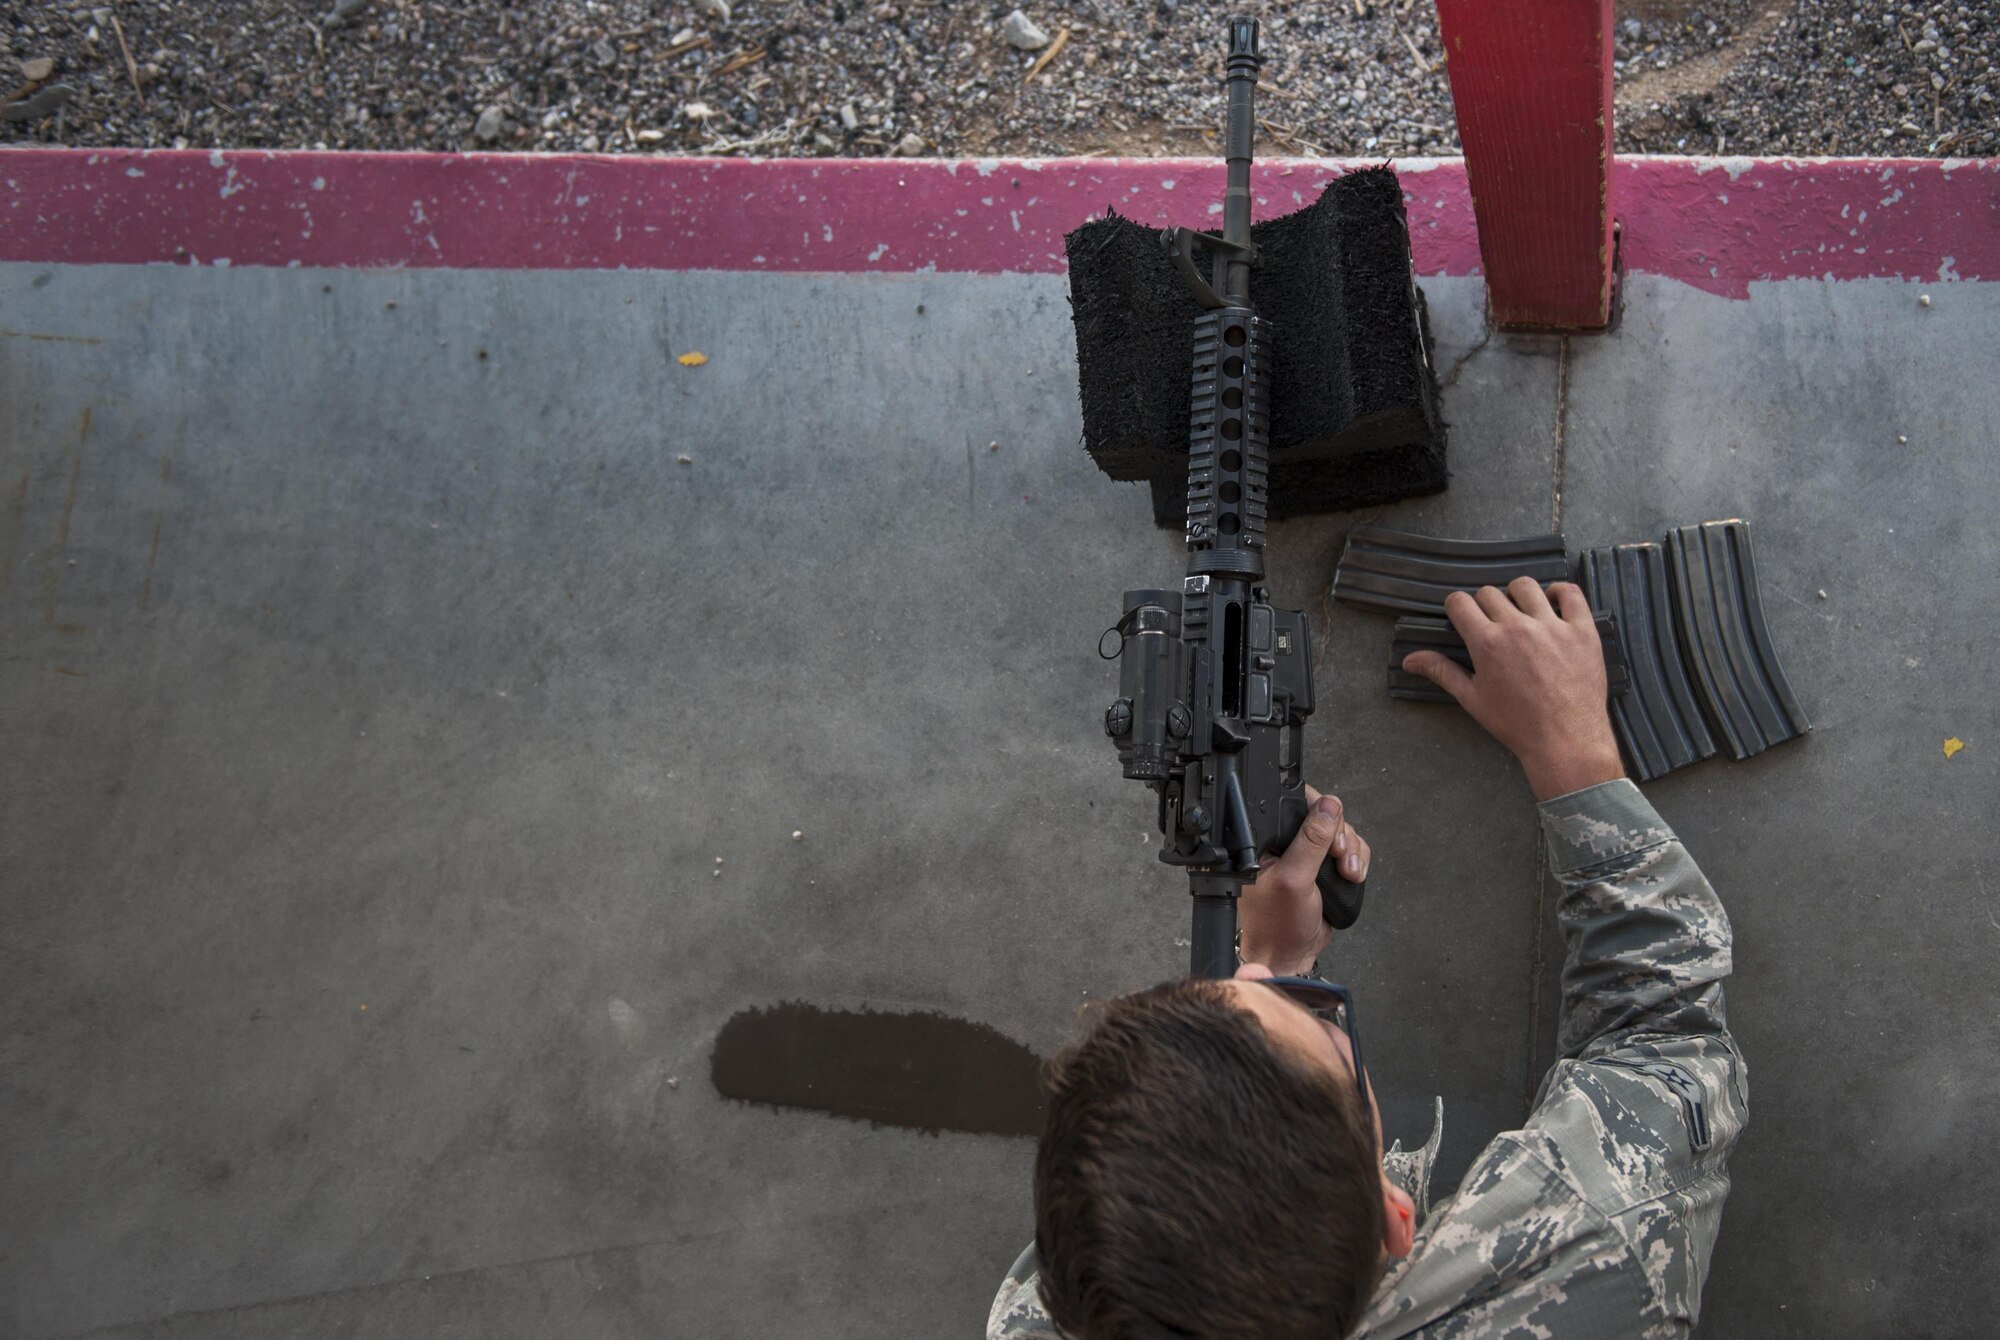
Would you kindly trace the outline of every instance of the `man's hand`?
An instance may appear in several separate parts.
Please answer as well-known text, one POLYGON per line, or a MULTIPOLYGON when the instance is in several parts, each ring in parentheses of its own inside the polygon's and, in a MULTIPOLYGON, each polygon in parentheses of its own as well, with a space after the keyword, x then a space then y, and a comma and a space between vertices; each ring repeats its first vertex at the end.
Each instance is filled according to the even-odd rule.
POLYGON ((1546 595, 1534 578, 1520 577, 1503 591, 1488 585, 1473 595, 1455 591, 1445 602, 1446 612, 1469 650, 1475 671, 1470 675, 1440 652, 1420 651, 1406 656, 1402 668, 1430 679, 1455 697, 1468 713, 1519 758, 1537 802, 1625 776, 1607 711, 1607 683, 1601 642, 1586 598, 1576 584, 1554 583, 1546 595))
POLYGON ((1334 933, 1323 917, 1316 876, 1329 851, 1335 858, 1337 872, 1351 883, 1365 880, 1371 858, 1370 847, 1346 820, 1341 800, 1306 786, 1311 809, 1294 840, 1280 856, 1264 862, 1258 880, 1243 887, 1238 905, 1242 961, 1265 964, 1282 976, 1308 973, 1334 933))

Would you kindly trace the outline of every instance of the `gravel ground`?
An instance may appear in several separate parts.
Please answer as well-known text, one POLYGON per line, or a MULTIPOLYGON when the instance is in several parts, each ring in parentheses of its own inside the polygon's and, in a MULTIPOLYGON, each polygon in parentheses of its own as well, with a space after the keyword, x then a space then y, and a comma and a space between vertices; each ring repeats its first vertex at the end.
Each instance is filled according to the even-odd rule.
MULTIPOLYGON (((533 6, 426 0, 125 0, 102 8, 14 0, 0 17, 0 92, 0 144, 458 150, 483 149, 848 156, 1210 153, 1222 111, 1217 53, 1222 16, 1240 8, 1263 14, 1268 52, 1260 109, 1264 152, 1383 156, 1457 153, 1456 133, 1431 0, 1028 0, 1009 40, 1011 5, 952 0, 546 0, 533 6)), ((2000 153, 1993 61, 2000 58, 2000 10, 1992 0, 1854 9, 1850 0, 1632 0, 1617 23, 1619 149, 1629 152, 1971 155, 2000 153)))
POLYGON ((1994 0, 1864 9, 1809 0, 1795 5, 1773 6, 1769 33, 1753 43, 1708 87, 1650 99, 1635 79, 1620 96, 1618 147, 1633 151, 1685 146, 1683 151, 1815 155, 1980 157, 2000 152, 2000 6, 1994 0))

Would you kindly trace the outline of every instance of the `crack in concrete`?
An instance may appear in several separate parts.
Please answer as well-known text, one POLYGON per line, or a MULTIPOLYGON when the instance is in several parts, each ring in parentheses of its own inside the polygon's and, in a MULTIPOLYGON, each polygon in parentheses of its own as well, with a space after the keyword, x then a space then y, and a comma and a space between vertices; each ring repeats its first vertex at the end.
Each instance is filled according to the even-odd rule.
POLYGON ((1563 521, 1563 492, 1566 458, 1567 402, 1569 384, 1570 336, 1562 335, 1559 347, 1552 486, 1552 530, 1560 533, 1563 521))
POLYGON ((1447 374, 1440 383, 1440 390, 1449 389, 1455 386, 1467 364, 1489 344, 1493 334, 1494 328, 1489 318, 1479 340, 1455 360, 1447 374))
POLYGON ((1531 1111, 1543 1071, 1540 1056, 1542 1031, 1540 986, 1546 966, 1546 890, 1549 879, 1547 852, 1538 815, 1535 822, 1536 868, 1534 883, 1534 917, 1529 960, 1529 1012, 1527 1060, 1523 1099, 1523 1112, 1531 1111))
MULTIPOLYGON (((1531 1111, 1543 1071, 1540 1050, 1543 1030, 1540 987, 1546 968, 1546 924, 1548 913, 1546 893, 1550 872, 1538 814, 1535 835, 1536 858, 1528 988, 1529 992, 1527 1063, 1524 1085, 1524 1111, 1531 1111)), ((1567 410, 1570 364, 1570 337, 1564 334, 1559 341, 1551 488, 1551 529, 1559 534, 1562 530, 1564 477, 1566 462, 1567 410)))

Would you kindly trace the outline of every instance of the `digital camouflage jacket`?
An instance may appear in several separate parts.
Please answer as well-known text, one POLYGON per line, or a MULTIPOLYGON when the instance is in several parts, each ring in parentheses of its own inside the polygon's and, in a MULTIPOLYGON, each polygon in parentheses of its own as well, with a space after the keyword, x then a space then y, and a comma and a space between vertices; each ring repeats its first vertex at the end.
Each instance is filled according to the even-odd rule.
MULTIPOLYGON (((1731 970, 1731 931, 1718 897, 1681 843, 1632 783, 1620 780, 1554 799, 1540 807, 1550 864, 1562 887, 1558 915, 1566 947, 1558 1060, 1544 1080, 1525 1126, 1494 1137, 1451 1197, 1426 1213, 1429 1167, 1439 1134, 1413 1155, 1392 1147, 1384 1167, 1413 1194, 1422 1215, 1413 1250, 1387 1270, 1355 1335, 1373 1340, 1515 1337, 1555 1340, 1685 1337, 1694 1324, 1729 1182, 1726 1162, 1748 1117, 1747 1068, 1726 1026, 1722 983, 1731 970)), ((1059 1335, 1040 1306, 1033 1246, 1012 1267, 988 1317, 988 1340, 1051 1340, 1059 1335)))

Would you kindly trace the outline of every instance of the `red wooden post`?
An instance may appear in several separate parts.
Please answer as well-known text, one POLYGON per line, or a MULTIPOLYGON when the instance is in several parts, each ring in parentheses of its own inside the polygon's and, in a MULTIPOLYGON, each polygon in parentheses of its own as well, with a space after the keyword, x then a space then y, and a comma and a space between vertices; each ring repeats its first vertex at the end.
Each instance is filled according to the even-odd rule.
POLYGON ((1440 28, 1473 201, 1492 317, 1498 326, 1594 328, 1607 324, 1611 302, 1612 220, 1609 186, 1612 149, 1612 0, 1437 0, 1440 28))

